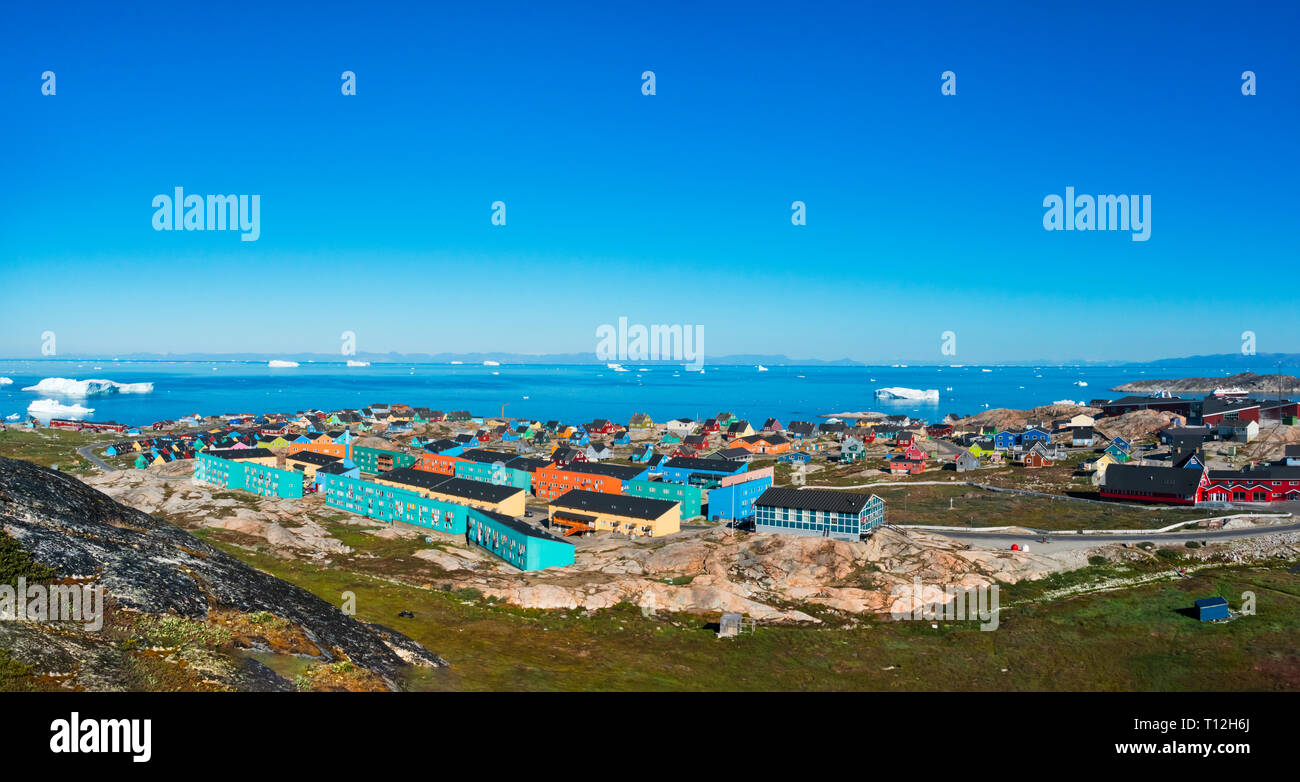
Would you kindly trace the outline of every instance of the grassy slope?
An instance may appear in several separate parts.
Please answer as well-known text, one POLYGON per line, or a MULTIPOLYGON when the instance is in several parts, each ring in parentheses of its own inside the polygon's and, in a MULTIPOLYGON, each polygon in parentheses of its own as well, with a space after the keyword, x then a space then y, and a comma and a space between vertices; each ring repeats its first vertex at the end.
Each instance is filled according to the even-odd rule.
POLYGON ((415 689, 478 690, 1223 690, 1300 688, 1300 662, 1294 641, 1300 631, 1300 577, 1280 568, 1220 568, 1175 581, 1155 583, 1123 591, 1077 596, 1048 603, 1033 602, 1044 590, 1106 573, 1086 572, 1003 590, 1001 628, 983 633, 972 623, 941 623, 937 631, 927 622, 870 621, 835 628, 761 627, 754 635, 719 641, 698 616, 646 616, 628 605, 585 617, 578 611, 528 611, 445 592, 393 584, 371 577, 238 551, 249 562, 338 604, 344 591, 355 592, 359 617, 398 628, 450 660, 452 668, 412 682, 415 689), (1246 589, 1258 595, 1258 615, 1222 625, 1204 625, 1178 612, 1200 596, 1222 593, 1236 607, 1246 589), (402 609, 415 612, 415 620, 396 618, 402 609))

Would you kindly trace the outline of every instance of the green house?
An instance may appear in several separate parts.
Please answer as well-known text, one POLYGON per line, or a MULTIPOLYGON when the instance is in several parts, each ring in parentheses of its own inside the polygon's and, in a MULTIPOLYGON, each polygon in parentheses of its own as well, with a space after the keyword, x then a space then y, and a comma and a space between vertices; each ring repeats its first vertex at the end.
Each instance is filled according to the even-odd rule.
POLYGON ((396 451, 353 445, 352 449, 352 459, 362 473, 377 475, 395 469, 413 467, 420 459, 417 455, 396 451))
POLYGON ((681 503, 680 515, 683 520, 697 517, 702 514, 703 491, 700 486, 648 480, 628 480, 623 483, 625 494, 655 499, 667 500, 681 503))

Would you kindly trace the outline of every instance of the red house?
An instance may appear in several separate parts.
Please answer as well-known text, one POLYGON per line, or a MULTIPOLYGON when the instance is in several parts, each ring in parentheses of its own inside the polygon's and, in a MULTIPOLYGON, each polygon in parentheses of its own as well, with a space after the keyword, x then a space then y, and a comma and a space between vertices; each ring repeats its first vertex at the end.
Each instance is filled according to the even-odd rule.
POLYGON ((900 458, 889 461, 889 470, 891 474, 919 474, 923 472, 925 465, 925 461, 920 459, 900 458))
POLYGON ((1204 491, 1205 498, 1211 501, 1236 502, 1259 502, 1300 501, 1300 467, 1268 467, 1237 471, 1211 470, 1208 474, 1208 485, 1204 491))
POLYGON ((900 431, 894 439, 895 444, 898 446, 904 447, 912 445, 915 441, 915 434, 909 431, 900 431))
POLYGON ((589 434, 613 434, 617 429, 616 425, 611 421, 604 419, 595 419, 590 423, 583 426, 584 430, 589 434))

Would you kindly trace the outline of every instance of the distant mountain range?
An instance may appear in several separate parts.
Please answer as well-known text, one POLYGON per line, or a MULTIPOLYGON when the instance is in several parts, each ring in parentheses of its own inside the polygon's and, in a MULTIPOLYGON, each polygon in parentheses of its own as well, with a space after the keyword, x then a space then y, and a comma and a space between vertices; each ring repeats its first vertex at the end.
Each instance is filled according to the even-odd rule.
MULTIPOLYGON (((704 357, 707 365, 821 366, 887 366, 896 362, 916 366, 944 366, 961 363, 971 366, 1082 366, 1168 368, 1222 368, 1226 371, 1245 371, 1276 372, 1280 361, 1283 367, 1300 367, 1300 353, 1260 353, 1248 356, 1238 353, 1227 353, 1152 360, 1144 362, 1098 361, 1083 360, 1061 361, 1044 359, 994 362, 970 362, 955 356, 948 361, 926 361, 868 362, 844 358, 829 360, 804 358, 794 359, 782 354, 733 354, 704 357)), ((316 353, 239 353, 212 354, 204 353, 167 354, 135 352, 113 356, 69 354, 57 356, 55 360, 107 361, 115 359, 134 361, 268 361, 273 359, 323 363, 353 360, 377 363, 453 363, 480 364, 485 361, 519 365, 602 365, 609 362, 596 358, 594 352, 535 354, 500 352, 441 353, 361 353, 351 356, 316 353)), ((686 361, 624 361, 631 365, 653 364, 680 365, 686 361)))

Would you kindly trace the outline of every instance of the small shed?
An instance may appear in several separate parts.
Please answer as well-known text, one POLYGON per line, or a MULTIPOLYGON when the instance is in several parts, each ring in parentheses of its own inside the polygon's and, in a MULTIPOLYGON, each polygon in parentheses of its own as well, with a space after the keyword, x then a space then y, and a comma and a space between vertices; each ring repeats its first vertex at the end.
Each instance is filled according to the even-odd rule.
POLYGON ((1209 621, 1226 620, 1230 618, 1229 605, 1224 597, 1215 596, 1196 600, 1195 605, 1199 621, 1209 621))
POLYGON ((718 638, 724 638, 735 637, 746 631, 752 633, 754 629, 754 624, 753 620, 745 620, 742 614, 738 613, 724 613, 719 623, 718 638))

